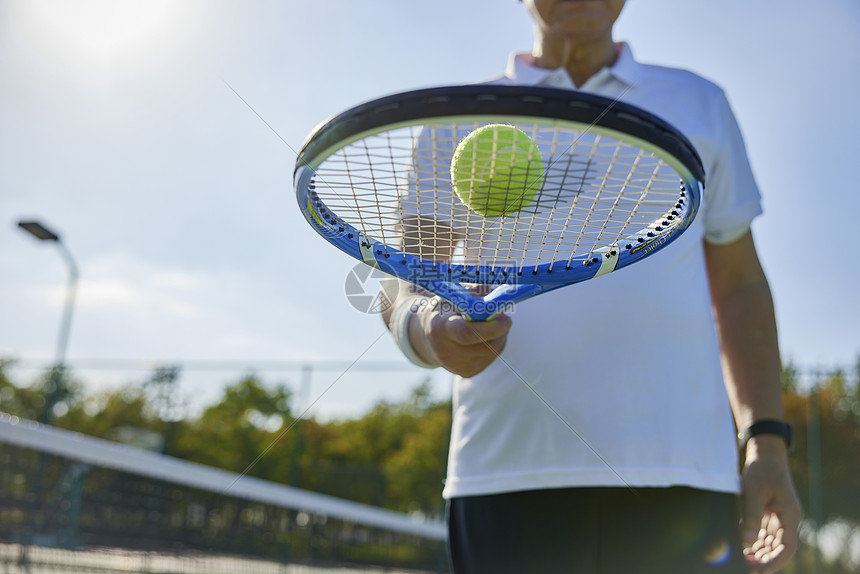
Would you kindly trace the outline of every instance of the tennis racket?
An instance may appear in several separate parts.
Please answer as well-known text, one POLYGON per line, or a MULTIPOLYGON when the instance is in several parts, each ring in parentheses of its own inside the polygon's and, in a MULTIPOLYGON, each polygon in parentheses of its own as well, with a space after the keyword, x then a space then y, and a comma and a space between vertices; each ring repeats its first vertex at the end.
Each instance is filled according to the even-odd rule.
MULTIPOLYGON (((574 91, 539 87, 475 85, 431 88, 392 95, 357 106, 321 124, 306 140, 297 158, 294 181, 298 202, 307 221, 324 239, 356 259, 446 299, 470 320, 486 320, 517 302, 565 286, 591 279, 640 261, 671 244, 694 220, 704 187, 704 169, 695 148, 680 132, 656 116, 623 102, 574 91), (530 200, 513 212, 496 215, 474 211, 452 188, 451 161, 458 144, 473 131, 490 124, 513 126, 527 134, 540 152, 542 173, 535 173, 530 200)), ((522 178, 517 181, 510 194, 522 194, 522 178)))

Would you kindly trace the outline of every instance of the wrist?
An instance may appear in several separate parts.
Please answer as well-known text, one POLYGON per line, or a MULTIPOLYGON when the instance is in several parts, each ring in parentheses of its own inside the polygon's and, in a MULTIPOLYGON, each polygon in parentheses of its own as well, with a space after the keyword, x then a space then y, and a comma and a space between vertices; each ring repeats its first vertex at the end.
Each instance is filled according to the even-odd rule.
POLYGON ((421 297, 420 301, 413 302, 409 325, 410 340, 416 353, 425 363, 435 367, 443 365, 433 348, 431 337, 434 321, 438 315, 438 302, 436 298, 421 297))
POLYGON ((420 335, 423 330, 417 314, 426 310, 428 298, 423 296, 412 296, 403 300, 397 301, 389 323, 389 327, 395 342, 400 350, 409 361, 418 366, 429 369, 436 368, 438 364, 434 357, 428 356, 426 346, 421 339, 420 335))
POLYGON ((787 444, 781 437, 772 435, 761 435, 750 439, 747 443, 744 453, 744 459, 748 461, 765 459, 770 460, 787 460, 789 452, 787 444))

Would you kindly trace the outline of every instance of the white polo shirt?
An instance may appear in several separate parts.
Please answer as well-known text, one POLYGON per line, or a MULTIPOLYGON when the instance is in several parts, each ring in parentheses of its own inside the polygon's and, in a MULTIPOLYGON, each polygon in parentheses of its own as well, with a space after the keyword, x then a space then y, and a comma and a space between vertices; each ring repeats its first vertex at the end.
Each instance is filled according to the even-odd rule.
MULTIPOLYGON (((760 199, 737 124, 721 88, 688 71, 637 63, 627 45, 620 44, 616 63, 593 76, 579 89, 631 103, 664 118, 688 137, 700 153, 706 170, 706 188, 699 214, 687 232, 667 248, 638 264, 584 283, 557 290, 518 304, 511 315, 514 322, 501 357, 474 378, 455 378, 453 423, 447 480, 443 494, 445 498, 535 489, 595 486, 685 486, 725 492, 739 491, 737 451, 734 422, 723 381, 703 253, 703 239, 716 242, 732 239, 761 212, 760 199)), ((566 71, 535 68, 529 55, 514 55, 504 75, 491 84, 543 85, 576 89, 566 71)))

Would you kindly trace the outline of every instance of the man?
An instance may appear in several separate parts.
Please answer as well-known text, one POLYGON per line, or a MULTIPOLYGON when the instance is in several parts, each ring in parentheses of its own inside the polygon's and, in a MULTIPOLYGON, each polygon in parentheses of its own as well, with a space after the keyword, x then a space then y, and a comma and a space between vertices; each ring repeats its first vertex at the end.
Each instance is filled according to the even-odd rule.
POLYGON ((450 552, 455 573, 556 572, 775 572, 796 550, 801 513, 788 470, 786 431, 782 418, 779 353, 770 290, 756 253, 749 223, 762 209, 737 125, 720 88, 688 72, 637 63, 626 45, 613 42, 612 28, 623 7, 624 0, 524 0, 536 30, 533 52, 513 58, 501 83, 580 89, 629 102, 662 117, 688 135, 704 159, 707 182, 700 214, 690 229, 669 248, 636 266, 519 304, 512 315, 472 324, 446 306, 413 306, 415 294, 401 294, 384 317, 400 347, 413 362, 428 367, 442 367, 455 374, 453 431, 444 496, 449 500, 450 552), (743 470, 738 478, 735 426, 745 432, 743 470), (635 284, 640 304, 626 308, 622 302, 635 284), (734 502, 738 492, 743 495, 739 517, 734 502), (621 350, 619 338, 631 340, 621 350))

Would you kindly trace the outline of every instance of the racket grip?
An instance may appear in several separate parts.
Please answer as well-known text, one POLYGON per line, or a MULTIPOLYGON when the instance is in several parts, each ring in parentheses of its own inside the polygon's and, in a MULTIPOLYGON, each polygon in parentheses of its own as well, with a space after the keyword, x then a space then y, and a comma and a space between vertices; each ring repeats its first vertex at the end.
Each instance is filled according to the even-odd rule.
POLYGON ((455 306, 462 315, 469 321, 487 321, 511 309, 515 301, 520 301, 535 296, 544 290, 539 284, 500 285, 484 297, 477 297, 459 283, 435 281, 423 286, 428 290, 442 297, 455 306))

